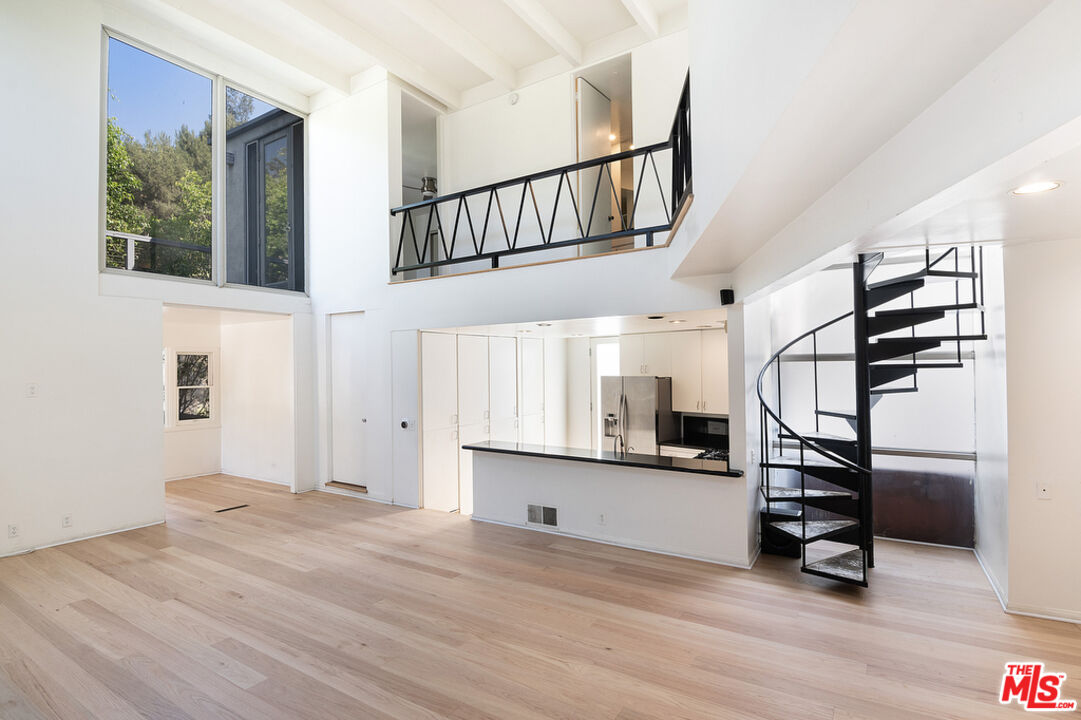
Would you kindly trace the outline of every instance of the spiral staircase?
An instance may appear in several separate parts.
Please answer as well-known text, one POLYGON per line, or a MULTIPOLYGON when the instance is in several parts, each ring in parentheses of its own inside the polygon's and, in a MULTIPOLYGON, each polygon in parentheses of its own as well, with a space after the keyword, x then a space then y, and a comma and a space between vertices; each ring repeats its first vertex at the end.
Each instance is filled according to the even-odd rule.
POLYGON ((798 557, 804 573, 866 587, 869 569, 874 567, 871 419, 873 407, 887 395, 918 392, 919 373, 963 366, 962 343, 987 339, 983 309, 982 250, 972 246, 965 252, 954 247, 932 259, 930 250, 925 250, 923 266, 912 273, 871 281, 884 259, 883 253, 861 254, 853 265, 853 309, 795 338, 773 355, 758 374, 757 389, 761 407, 760 422, 761 493, 764 500, 761 522, 763 552, 798 557), (818 346, 824 332, 851 319, 854 330, 854 408, 822 407, 819 396, 820 363, 825 362, 818 346), (782 398, 782 365, 811 362, 814 398, 813 430, 801 425, 809 423, 806 411, 802 421, 784 420, 782 398), (950 303, 917 305, 917 292, 934 282, 953 283, 950 303), (824 423, 839 426, 839 434, 821 432, 824 423))

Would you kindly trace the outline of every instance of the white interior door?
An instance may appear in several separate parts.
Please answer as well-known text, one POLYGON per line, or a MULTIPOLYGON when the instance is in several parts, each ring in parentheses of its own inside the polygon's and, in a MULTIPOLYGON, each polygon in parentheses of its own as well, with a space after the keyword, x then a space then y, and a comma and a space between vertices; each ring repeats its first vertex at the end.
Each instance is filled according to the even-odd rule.
MULTIPOLYGON (((611 154, 611 100, 581 77, 576 80, 578 156, 579 162, 611 154)), ((610 182, 603 165, 578 172, 578 199, 582 227, 587 235, 598 235, 610 232, 611 224, 612 192, 610 182)), ((606 252, 612 248, 609 240, 581 246, 581 254, 585 255, 606 252)))
POLYGON ((368 372, 362 359, 365 351, 364 332, 364 312, 331 315, 329 328, 330 366, 331 425, 330 442, 331 449, 330 480, 355 485, 367 486, 364 470, 366 417, 363 384, 368 372))

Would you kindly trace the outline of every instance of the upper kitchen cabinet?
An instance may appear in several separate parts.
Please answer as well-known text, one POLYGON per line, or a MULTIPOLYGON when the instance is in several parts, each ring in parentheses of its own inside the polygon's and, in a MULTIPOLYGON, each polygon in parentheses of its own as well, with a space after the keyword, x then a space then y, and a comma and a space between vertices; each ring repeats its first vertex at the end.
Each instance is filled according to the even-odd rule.
POLYGON ((422 410, 423 426, 425 431, 451 427, 458 425, 458 382, 457 359, 457 339, 455 335, 424 332, 421 337, 422 347, 422 410))
POLYGON ((701 331, 702 354, 702 411, 706 413, 727 415, 729 411, 728 364, 726 336, 723 330, 718 329, 701 331))
POLYGON ((670 333, 670 344, 672 361, 672 410, 679 412, 702 412, 703 390, 703 358, 702 333, 698 331, 670 333))
POLYGON ((621 335, 619 341, 620 374, 624 376, 631 376, 644 375, 643 351, 643 335, 621 335))
POLYGON ((650 334, 624 335, 619 337, 620 351, 620 367, 621 375, 630 376, 653 376, 664 377, 671 376, 673 370, 672 349, 669 337, 672 333, 654 333, 650 334))
POLYGON ((489 341, 487 337, 479 336, 461 335, 457 337, 458 345, 457 367, 458 377, 458 402, 459 424, 465 426, 481 425, 489 421, 489 341))

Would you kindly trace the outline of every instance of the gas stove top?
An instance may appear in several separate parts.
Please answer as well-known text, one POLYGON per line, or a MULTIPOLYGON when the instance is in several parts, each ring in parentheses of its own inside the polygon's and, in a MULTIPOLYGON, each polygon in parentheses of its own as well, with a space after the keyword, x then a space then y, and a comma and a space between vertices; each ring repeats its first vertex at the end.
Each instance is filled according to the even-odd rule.
POLYGON ((718 449, 710 449, 702 452, 696 456, 696 459, 719 460, 727 461, 729 456, 728 452, 718 449))

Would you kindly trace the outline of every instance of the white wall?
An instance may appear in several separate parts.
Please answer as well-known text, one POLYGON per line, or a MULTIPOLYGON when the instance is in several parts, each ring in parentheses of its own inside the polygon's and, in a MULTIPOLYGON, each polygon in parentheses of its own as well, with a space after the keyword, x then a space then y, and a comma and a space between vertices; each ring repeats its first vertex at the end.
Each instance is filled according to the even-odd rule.
POLYGON ((994 586, 1004 601, 1008 601, 1009 573, 1009 479, 1006 390, 1005 290, 1003 276, 1002 251, 1001 247, 985 247, 982 279, 988 300, 985 305, 988 340, 975 344, 974 383, 975 442, 977 455, 975 470, 975 549, 994 586))
POLYGON ((166 386, 168 395, 167 404, 169 414, 176 412, 175 402, 176 384, 174 357, 177 352, 192 351, 206 351, 212 353, 214 383, 211 392, 211 421, 206 424, 185 424, 167 423, 164 432, 164 477, 167 481, 222 472, 222 412, 220 387, 221 328, 219 312, 210 310, 168 306, 163 309, 163 346, 168 356, 166 386))
POLYGON ((4 96, 34 110, 33 120, 6 112, 0 124, 11 141, 4 151, 6 164, 19 170, 4 180, 0 198, 6 266, 11 270, 0 287, 0 305, 4 308, 0 334, 5 350, 0 359, 0 525, 0 555, 112 530, 158 522, 164 519, 163 450, 161 410, 162 305, 151 301, 124 301, 98 296, 100 125, 100 8, 93 2, 74 3, 45 0, 33 3, 5 3, 0 28, 0 66, 22 70, 4 73, 0 86, 4 96), (61 528, 61 515, 72 513, 72 528, 61 528), (27 383, 38 384, 37 398, 27 398, 27 383), (18 526, 19 537, 8 538, 8 524, 18 526))
POLYGON ((296 472, 294 408, 293 338, 290 318, 243 313, 221 313, 221 346, 222 442, 221 468, 223 473, 292 486, 296 472))
POLYGON ((1081 398, 1081 379, 1077 371, 1077 360, 1081 353, 1081 334, 1077 327, 1075 309, 1081 306, 1081 291, 1076 280, 1081 269, 1081 239, 1008 246, 1003 251, 1005 293, 1006 361, 1008 425, 1009 504, 1008 608, 1081 621, 1081 479, 1070 461, 1081 429, 1076 410, 1081 398), (1050 499, 1037 498, 1039 483, 1049 484, 1050 499))

